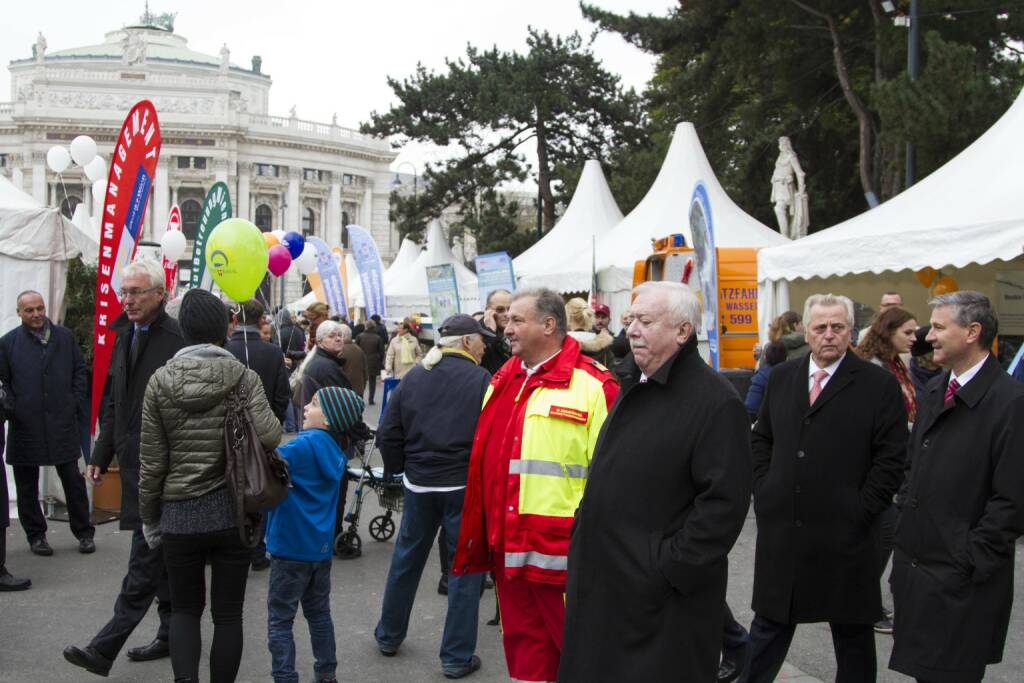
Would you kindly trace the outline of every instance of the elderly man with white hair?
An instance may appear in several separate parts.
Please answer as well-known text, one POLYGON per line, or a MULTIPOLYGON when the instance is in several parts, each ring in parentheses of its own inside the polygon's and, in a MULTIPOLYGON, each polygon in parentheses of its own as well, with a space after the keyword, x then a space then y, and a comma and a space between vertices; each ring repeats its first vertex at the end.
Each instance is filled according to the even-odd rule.
POLYGON ((722 639, 727 573, 727 557, 741 529, 749 506, 751 489, 749 423, 741 400, 726 380, 709 367, 698 353, 697 336, 702 306, 688 287, 675 282, 646 282, 636 288, 627 335, 638 367, 636 382, 620 393, 605 423, 592 459, 590 474, 571 535, 564 643, 558 681, 715 681, 722 639))
MULTIPOLYGON (((377 441, 388 473, 402 473, 405 487, 402 521, 385 587, 381 617, 374 633, 379 649, 386 656, 394 656, 406 636, 412 606, 421 575, 439 528, 445 532, 449 560, 454 553, 459 534, 470 453, 479 415, 491 374, 480 366, 485 350, 484 338, 494 334, 468 315, 460 314, 449 317, 440 328, 440 343, 426 355, 422 363, 410 369, 390 398, 378 431, 377 441)), ((443 674, 449 678, 460 678, 477 670, 481 664, 475 652, 482 575, 451 576, 448 583, 448 607, 440 654, 443 674)))

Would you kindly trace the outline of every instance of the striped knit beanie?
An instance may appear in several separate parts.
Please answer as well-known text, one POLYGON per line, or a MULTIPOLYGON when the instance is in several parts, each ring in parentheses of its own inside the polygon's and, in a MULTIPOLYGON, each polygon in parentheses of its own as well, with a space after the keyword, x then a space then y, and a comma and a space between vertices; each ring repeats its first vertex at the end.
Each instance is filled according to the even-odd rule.
POLYGON ((343 433, 353 426, 361 421, 364 408, 364 401, 357 393, 350 389, 334 386, 320 388, 315 394, 331 432, 343 433))

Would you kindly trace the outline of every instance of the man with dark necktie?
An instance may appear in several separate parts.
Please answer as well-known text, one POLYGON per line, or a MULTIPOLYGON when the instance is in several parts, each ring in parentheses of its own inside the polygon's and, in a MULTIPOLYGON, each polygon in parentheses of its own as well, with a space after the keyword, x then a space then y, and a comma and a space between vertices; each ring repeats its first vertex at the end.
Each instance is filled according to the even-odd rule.
POLYGON ((149 378, 185 345, 178 323, 164 312, 164 271, 157 261, 143 259, 125 266, 119 295, 124 311, 109 327, 117 334, 107 379, 108 397, 101 418, 100 430, 86 476, 98 486, 116 454, 122 493, 120 529, 133 531, 128 569, 115 604, 113 616, 86 647, 69 646, 63 651, 66 660, 97 675, 106 676, 118 654, 135 628, 145 616, 154 598, 158 600, 160 624, 156 637, 149 645, 130 649, 127 657, 138 662, 169 656, 170 596, 162 549, 151 549, 144 539, 138 505, 139 455, 143 398, 149 378))

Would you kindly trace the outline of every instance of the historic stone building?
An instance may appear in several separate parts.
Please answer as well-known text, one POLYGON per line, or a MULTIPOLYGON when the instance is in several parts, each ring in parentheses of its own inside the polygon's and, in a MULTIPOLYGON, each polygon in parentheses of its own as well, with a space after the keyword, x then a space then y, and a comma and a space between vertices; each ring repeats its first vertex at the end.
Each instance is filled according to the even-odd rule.
MULTIPOLYGON (((171 204, 180 205, 186 236, 193 236, 205 195, 213 183, 224 180, 230 189, 234 214, 251 220, 263 230, 298 230, 323 238, 330 246, 343 243, 342 225, 358 222, 372 232, 386 261, 400 246, 389 224, 388 205, 393 175, 387 170, 396 155, 387 141, 340 126, 337 121, 319 123, 298 118, 293 107, 290 117, 269 114, 270 76, 262 71, 261 57, 253 56, 248 69, 233 63, 227 45, 215 56, 190 50, 186 38, 173 32, 172 23, 147 16, 137 25, 109 32, 101 44, 50 51, 42 34, 32 48, 33 56, 11 62, 11 102, 0 103, 0 171, 36 199, 54 207, 64 202, 66 189, 69 213, 82 200, 93 214, 89 181, 76 165, 68 169, 61 180, 46 167, 46 150, 83 134, 93 137, 107 161, 124 116, 135 102, 145 98, 154 102, 160 121, 162 148, 145 224, 144 239, 159 240, 171 204)), ((288 282, 289 297, 298 291, 298 280, 288 282)))

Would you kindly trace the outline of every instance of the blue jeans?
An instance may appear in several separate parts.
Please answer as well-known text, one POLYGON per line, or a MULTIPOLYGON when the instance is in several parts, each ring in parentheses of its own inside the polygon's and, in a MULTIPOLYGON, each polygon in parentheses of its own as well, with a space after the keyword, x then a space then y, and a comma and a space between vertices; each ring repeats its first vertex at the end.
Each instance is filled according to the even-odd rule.
POLYGON ((293 401, 289 400, 288 406, 286 411, 284 425, 284 432, 289 433, 298 432, 302 421, 302 416, 298 408, 293 401))
POLYGON ((331 559, 315 562, 294 561, 272 556, 268 594, 268 646, 272 660, 272 675, 275 683, 294 683, 300 680, 295 668, 295 646, 293 636, 293 623, 300 600, 307 621, 314 658, 314 670, 317 680, 329 680, 334 678, 337 666, 334 629, 330 611, 330 589, 331 559))
MULTIPOLYGON (((453 555, 459 534, 464 490, 442 493, 414 493, 405 489, 401 524, 385 587, 381 618, 375 630, 375 637, 380 644, 398 647, 406 636, 410 616, 419 582, 439 527, 444 526, 447 538, 447 549, 449 561, 453 555)), ((443 669, 459 669, 469 664, 474 653, 477 640, 480 595, 484 574, 464 576, 450 575, 449 580, 448 606, 440 653, 443 669)))

